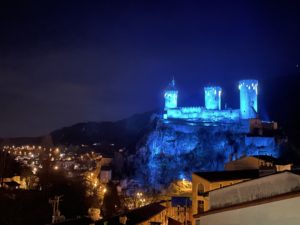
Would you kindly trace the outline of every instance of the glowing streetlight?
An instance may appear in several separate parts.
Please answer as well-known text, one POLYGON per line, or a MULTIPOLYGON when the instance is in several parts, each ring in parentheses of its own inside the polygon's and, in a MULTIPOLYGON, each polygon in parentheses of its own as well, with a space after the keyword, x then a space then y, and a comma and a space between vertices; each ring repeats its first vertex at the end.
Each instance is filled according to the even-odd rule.
POLYGON ((97 182, 94 182, 94 186, 96 189, 97 185, 97 182))
POLYGON ((32 174, 36 174, 38 169, 35 167, 34 167, 32 171, 34 173, 32 174))

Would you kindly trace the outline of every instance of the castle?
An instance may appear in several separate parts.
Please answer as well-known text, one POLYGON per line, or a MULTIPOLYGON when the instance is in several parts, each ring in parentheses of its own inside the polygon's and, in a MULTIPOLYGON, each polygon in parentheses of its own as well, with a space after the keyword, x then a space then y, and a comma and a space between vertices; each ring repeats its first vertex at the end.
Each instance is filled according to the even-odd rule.
POLYGON ((192 121, 207 122, 236 122, 242 120, 247 120, 257 118, 258 108, 257 104, 258 86, 258 80, 242 80, 239 82, 240 98, 240 109, 222 109, 221 106, 222 88, 218 86, 214 86, 204 87, 205 99, 205 107, 198 106, 194 107, 178 107, 178 91, 175 84, 174 78, 168 86, 164 93, 165 104, 163 118, 166 119, 180 119, 192 121))
POLYGON ((139 146, 138 151, 137 164, 139 169, 137 173, 138 179, 147 185, 158 189, 163 185, 169 185, 173 180, 185 178, 189 178, 192 171, 207 170, 223 170, 226 163, 232 160, 251 155, 270 155, 274 157, 278 156, 279 152, 277 137, 277 122, 263 121, 258 117, 258 80, 243 80, 239 82, 240 98, 240 107, 237 109, 222 109, 222 88, 217 86, 204 87, 204 95, 205 105, 193 107, 178 107, 178 90, 173 79, 164 92, 164 97, 165 101, 163 114, 159 116, 157 120, 153 120, 155 125, 149 131, 139 146))
POLYGON ((188 130, 198 129, 198 126, 213 127, 220 132, 224 132, 230 130, 230 132, 244 136, 243 143, 244 146, 252 149, 253 154, 270 154, 275 155, 276 143, 274 134, 278 128, 277 122, 269 121, 262 121, 258 115, 258 80, 243 80, 239 81, 240 102, 240 109, 222 109, 221 106, 222 88, 218 86, 212 86, 204 87, 204 94, 205 106, 187 107, 178 107, 177 101, 178 99, 178 90, 176 86, 174 78, 164 92, 165 106, 164 104, 163 122, 177 130, 179 129, 187 131, 188 130))

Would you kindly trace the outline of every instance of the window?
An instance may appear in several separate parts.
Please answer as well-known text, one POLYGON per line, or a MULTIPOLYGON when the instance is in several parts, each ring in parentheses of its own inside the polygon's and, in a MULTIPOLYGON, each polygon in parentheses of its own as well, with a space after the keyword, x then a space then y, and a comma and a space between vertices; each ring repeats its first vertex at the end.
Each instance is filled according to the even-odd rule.
POLYGON ((203 213, 204 211, 204 201, 200 200, 198 200, 198 205, 197 212, 199 213, 203 213))
POLYGON ((198 184, 198 195, 202 195, 204 192, 204 188, 203 184, 198 184))

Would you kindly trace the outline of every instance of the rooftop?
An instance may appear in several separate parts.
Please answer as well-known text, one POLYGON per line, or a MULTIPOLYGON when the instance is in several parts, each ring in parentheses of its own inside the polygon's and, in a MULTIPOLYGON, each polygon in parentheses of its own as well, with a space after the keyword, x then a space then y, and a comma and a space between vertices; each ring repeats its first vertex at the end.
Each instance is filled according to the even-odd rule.
POLYGON ((280 159, 278 159, 274 157, 267 155, 255 155, 251 156, 254 157, 258 159, 263 160, 267 162, 271 162, 277 165, 284 165, 289 164, 289 163, 280 159))
POLYGON ((20 184, 14 181, 7 181, 9 182, 4 182, 7 186, 12 187, 16 187, 20 186, 20 184))
POLYGON ((259 199, 234 205, 228 206, 226 206, 222 208, 214 209, 204 212, 193 215, 194 218, 199 218, 199 217, 208 215, 222 212, 227 211, 244 208, 247 207, 255 206, 257 205, 270 203, 275 201, 279 201, 291 198, 299 197, 300 195, 300 191, 296 191, 292 192, 286 193, 280 195, 272 196, 268 198, 259 199))
POLYGON ((237 170, 233 171, 222 171, 204 172, 195 172, 194 174, 207 180, 211 182, 215 182, 222 181, 231 180, 250 179, 258 178, 259 176, 259 170, 237 170))
POLYGON ((118 216, 113 217, 108 219, 103 219, 95 223, 97 225, 120 225, 119 218, 122 217, 126 216, 127 220, 126 225, 136 225, 148 220, 161 212, 166 208, 159 203, 153 203, 146 206, 139 208, 133 210, 118 216))

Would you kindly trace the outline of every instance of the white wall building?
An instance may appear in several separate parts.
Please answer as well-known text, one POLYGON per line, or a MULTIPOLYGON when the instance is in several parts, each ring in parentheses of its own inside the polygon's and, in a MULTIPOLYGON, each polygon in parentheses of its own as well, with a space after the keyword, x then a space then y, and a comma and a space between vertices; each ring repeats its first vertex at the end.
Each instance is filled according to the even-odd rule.
POLYGON ((300 176, 291 172, 283 172, 239 183, 234 185, 211 191, 209 194, 210 207, 208 211, 194 216, 196 224, 207 225, 237 225, 241 224, 246 225, 265 225, 269 224, 276 225, 286 224, 284 225, 300 224, 300 215, 299 211, 300 207, 300 176))

